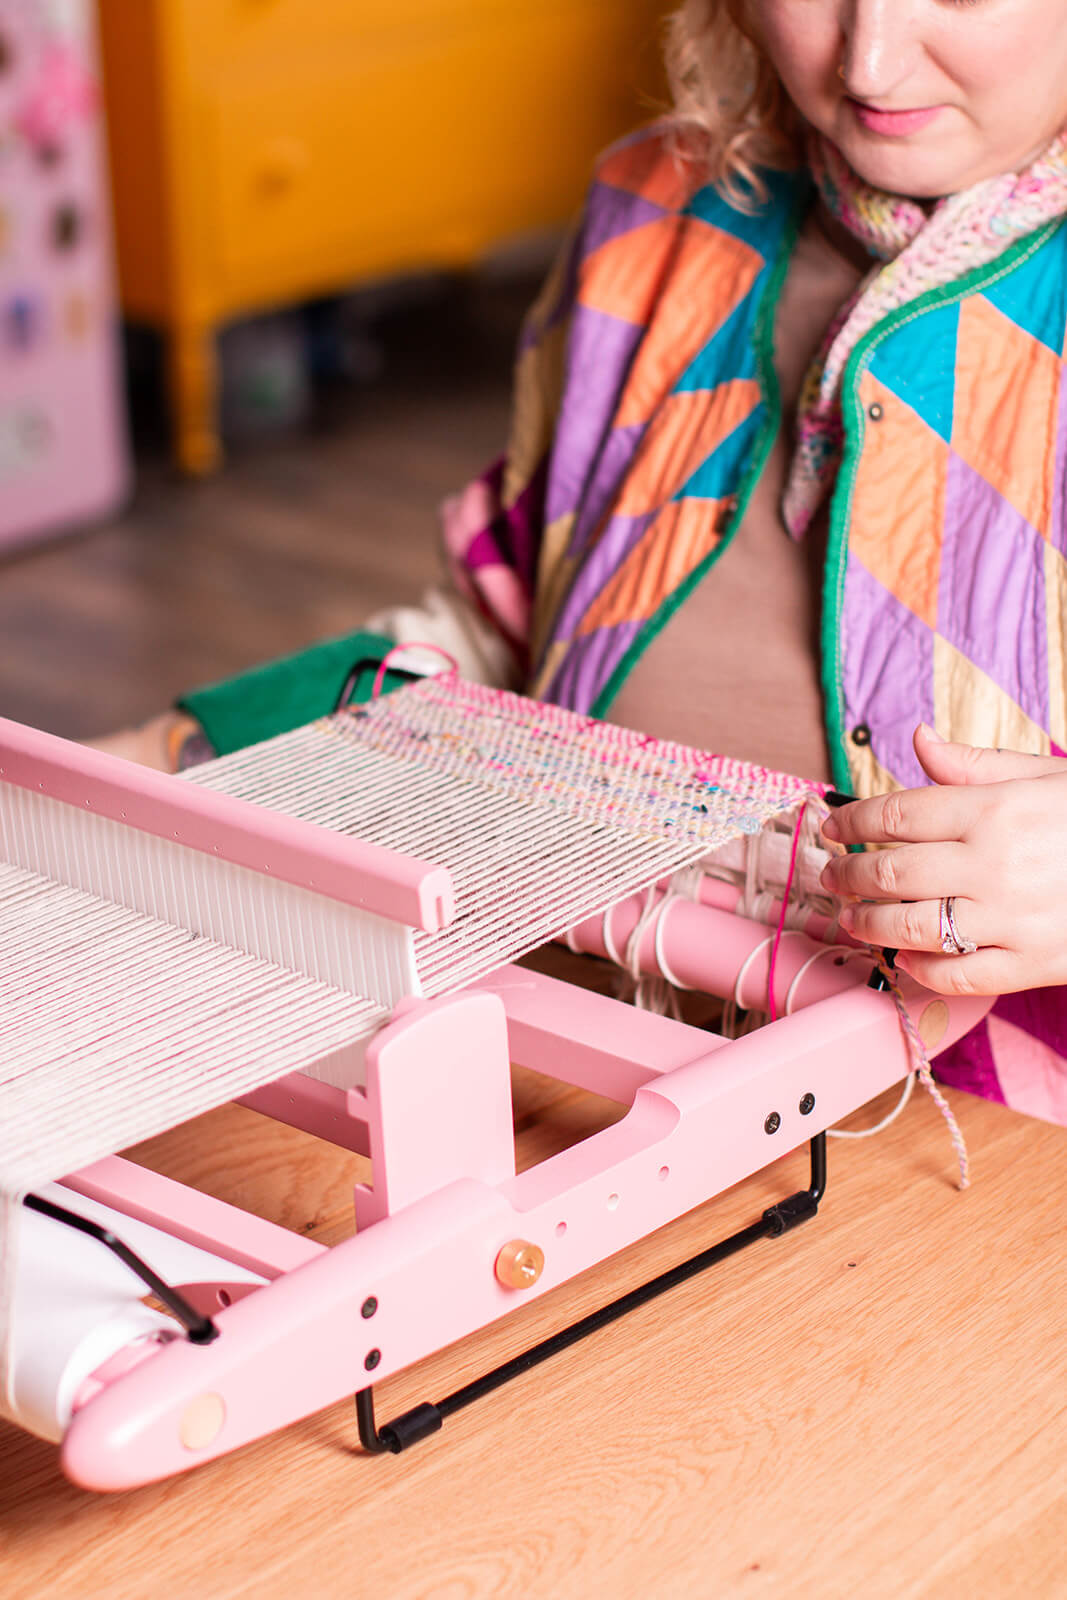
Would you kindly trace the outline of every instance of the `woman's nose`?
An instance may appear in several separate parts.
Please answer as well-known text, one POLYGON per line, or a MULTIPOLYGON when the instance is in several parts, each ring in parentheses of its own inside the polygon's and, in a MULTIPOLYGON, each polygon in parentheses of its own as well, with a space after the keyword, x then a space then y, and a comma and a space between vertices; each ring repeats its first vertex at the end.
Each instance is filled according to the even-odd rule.
MULTIPOLYGON (((921 23, 921 4, 913 0, 846 0, 843 10, 842 76, 848 93, 855 98, 872 104, 887 105, 895 91, 904 86, 912 75, 922 52, 921 23)), ((902 105, 888 104, 889 109, 911 109, 902 105)))

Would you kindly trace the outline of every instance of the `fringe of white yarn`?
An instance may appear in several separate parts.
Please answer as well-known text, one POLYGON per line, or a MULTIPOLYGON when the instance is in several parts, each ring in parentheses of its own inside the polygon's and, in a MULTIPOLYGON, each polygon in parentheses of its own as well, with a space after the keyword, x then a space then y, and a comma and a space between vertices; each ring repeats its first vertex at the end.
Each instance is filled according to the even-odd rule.
MULTIPOLYGON (((601 928, 606 951, 626 978, 619 995, 639 1008, 681 1020, 680 994, 688 988, 670 970, 657 936, 671 905, 679 900, 699 901, 701 880, 707 873, 734 884, 743 875, 737 913, 767 926, 780 911, 793 830, 798 826, 797 811, 773 817, 758 834, 746 836, 674 875, 663 892, 652 885, 624 953, 617 950, 610 934, 611 906, 604 914, 601 928), (651 924, 656 925, 655 973, 645 973, 640 966, 639 953, 651 924)), ((929 1057, 907 1012, 895 981, 891 985, 903 1032, 916 1065, 906 1076, 896 1104, 874 1124, 864 1129, 827 1128, 827 1138, 859 1140, 878 1136, 898 1120, 911 1100, 917 1078, 924 1084, 944 1118, 959 1162, 961 1190, 970 1186, 967 1146, 954 1114, 933 1080, 929 1057)), ((827 808, 806 803, 799 816, 798 868, 780 931, 802 932, 809 917, 814 913, 829 919, 828 938, 832 941, 841 907, 818 889, 819 874, 828 854, 818 830, 827 808)), ((732 1040, 757 1031, 771 1020, 769 1010, 743 1008, 740 996, 749 965, 778 938, 777 930, 751 952, 737 975, 732 995, 725 999, 718 1031, 732 1040)), ((880 960, 880 952, 872 948, 828 942, 805 961, 791 981, 780 1014, 792 1015, 796 991, 805 976, 818 961, 880 960)))

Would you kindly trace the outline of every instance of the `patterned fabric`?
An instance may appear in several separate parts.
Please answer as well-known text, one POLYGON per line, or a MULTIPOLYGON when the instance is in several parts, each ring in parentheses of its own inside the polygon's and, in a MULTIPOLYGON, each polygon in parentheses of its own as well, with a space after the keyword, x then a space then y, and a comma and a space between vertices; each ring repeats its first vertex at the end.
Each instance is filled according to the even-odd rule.
POLYGON ((757 217, 742 216, 671 157, 660 138, 641 135, 610 152, 598 171, 580 230, 527 325, 518 361, 515 426, 507 459, 445 511, 445 541, 460 583, 514 646, 531 694, 582 711, 596 711, 611 697, 649 623, 691 587, 707 569, 732 525, 741 468, 772 425, 755 367, 754 335, 761 302, 795 211, 810 193, 806 179, 771 176, 774 203, 757 217))
MULTIPOLYGON (((779 423, 769 344, 777 293, 811 189, 805 177, 770 175, 771 202, 756 218, 738 214, 675 160, 655 129, 611 151, 599 169, 582 224, 528 325, 519 358, 515 425, 507 459, 453 506, 447 545, 468 592, 511 641, 531 693, 574 709, 602 714, 638 656, 726 546, 779 423)), ((823 684, 835 784, 863 796, 925 781, 911 748, 911 730, 922 717, 947 738, 1044 753, 1067 750, 1067 377, 1067 228, 1051 222, 983 268, 894 310, 863 337, 850 359, 843 386, 844 457, 833 496, 823 598, 823 684)), ((999 1001, 991 1018, 938 1063, 943 1079, 1067 1122, 1067 993, 1048 989, 999 1001)))
POLYGON ((770 818, 823 792, 816 782, 654 738, 517 694, 443 674, 407 687, 403 693, 382 696, 319 724, 335 737, 415 768, 427 780, 424 792, 429 797, 436 778, 460 779, 469 790, 488 790, 526 809, 541 808, 616 831, 674 843, 691 860, 743 835, 756 835, 770 818))
POLYGON ((788 530, 798 539, 806 531, 836 476, 844 438, 841 411, 841 389, 847 359, 865 334, 893 310, 1002 256, 1008 245, 1067 212, 1067 137, 1064 133, 1022 173, 995 177, 937 203, 928 213, 919 203, 875 190, 858 179, 836 148, 822 136, 813 135, 809 144, 809 164, 827 209, 880 261, 889 263, 872 273, 836 317, 807 376, 798 407, 796 448, 782 510, 788 530))
POLYGON ((867 794, 926 782, 910 743, 915 722, 923 718, 951 740, 1058 756, 1067 748, 1067 415, 1064 349, 1067 338, 1067 226, 1053 225, 1010 253, 980 284, 935 294, 920 312, 908 307, 883 323, 857 363, 852 394, 846 397, 846 456, 835 496, 824 593, 824 689, 837 782, 867 794))

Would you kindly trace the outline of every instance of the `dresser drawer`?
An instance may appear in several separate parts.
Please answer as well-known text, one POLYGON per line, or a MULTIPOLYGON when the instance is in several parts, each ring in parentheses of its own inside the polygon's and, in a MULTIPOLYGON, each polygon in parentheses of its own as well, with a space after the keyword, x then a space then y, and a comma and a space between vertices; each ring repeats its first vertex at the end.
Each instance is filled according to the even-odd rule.
MULTIPOLYGON (((520 0, 151 0, 171 7, 186 39, 189 61, 239 63, 261 56, 287 57, 318 45, 341 51, 384 31, 406 31, 414 41, 466 30, 493 30, 522 35, 532 11, 556 29, 559 43, 565 48, 574 23, 595 15, 606 48, 613 39, 633 38, 634 29, 665 13, 665 5, 651 0, 568 0, 543 0, 523 5, 520 0)), ((108 0, 109 4, 143 5, 147 0, 108 0)))
MULTIPOLYGON (((634 92, 617 67, 620 59, 635 61, 652 24, 619 19, 618 5, 542 4, 519 13, 512 0, 472 5, 396 0, 395 12, 449 13, 450 26, 362 28, 351 50, 305 38, 287 55, 263 57, 251 52, 242 64, 201 83, 215 134, 210 144, 217 260, 223 283, 264 300, 393 270, 468 260, 494 240, 567 217, 578 201, 589 161, 598 145, 633 121, 634 92)), ((228 0, 228 5, 276 7, 279 20, 297 9, 286 0, 228 0)), ((305 0, 303 16, 319 10, 305 0)))

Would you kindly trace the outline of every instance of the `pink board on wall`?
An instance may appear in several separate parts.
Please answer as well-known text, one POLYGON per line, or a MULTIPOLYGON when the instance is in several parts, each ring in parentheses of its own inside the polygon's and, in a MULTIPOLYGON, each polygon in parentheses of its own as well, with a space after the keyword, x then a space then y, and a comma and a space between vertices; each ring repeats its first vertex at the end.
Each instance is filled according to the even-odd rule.
POLYGON ((0 0, 0 548, 9 548, 106 514, 124 498, 128 475, 126 435, 121 389, 102 120, 91 0, 0 0))

